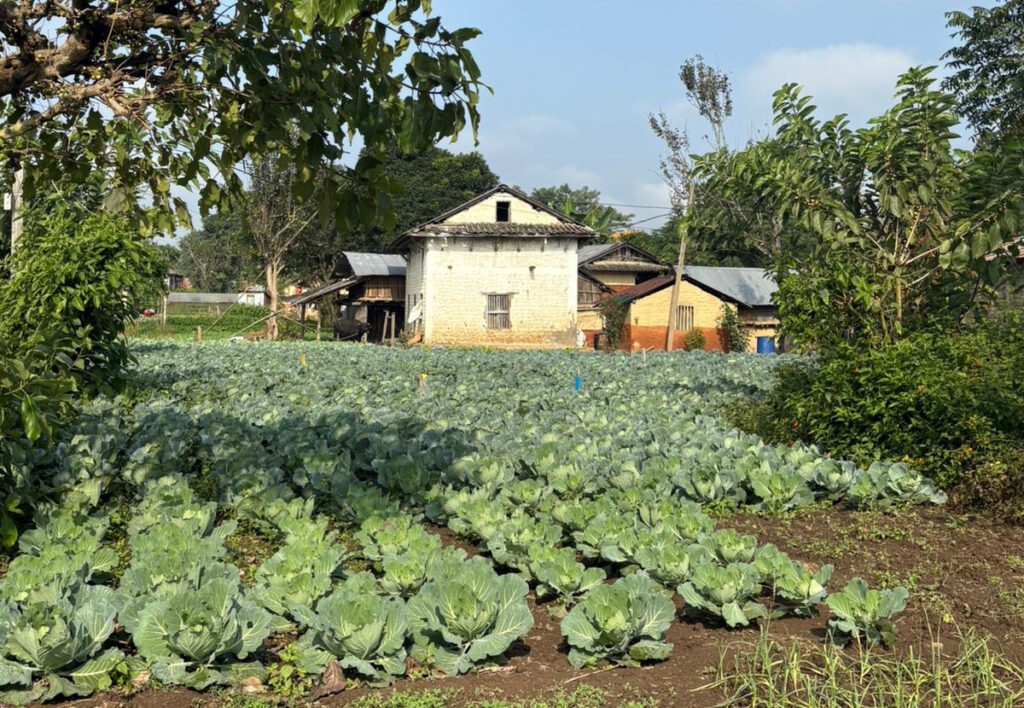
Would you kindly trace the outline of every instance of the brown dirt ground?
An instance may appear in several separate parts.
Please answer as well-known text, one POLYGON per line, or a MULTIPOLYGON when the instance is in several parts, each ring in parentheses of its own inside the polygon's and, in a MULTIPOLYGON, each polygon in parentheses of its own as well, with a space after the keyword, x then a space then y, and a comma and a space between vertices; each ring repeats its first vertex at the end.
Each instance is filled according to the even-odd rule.
MULTIPOLYGON (((894 651, 930 649, 937 640, 949 651, 957 627, 978 627, 992 634, 1002 651, 1017 661, 1024 659, 1024 530, 942 509, 911 509, 890 513, 809 509, 786 518, 768 519, 751 514, 732 514, 718 519, 718 525, 757 535, 759 542, 773 542, 796 559, 811 564, 832 563, 837 568, 829 587, 839 588, 856 574, 875 586, 905 585, 911 593, 907 610, 896 619, 900 644, 894 651)), ((602 688, 614 702, 642 697, 656 698, 661 706, 710 708, 724 699, 721 691, 702 689, 711 680, 724 650, 757 638, 756 629, 733 630, 682 620, 674 622, 667 635, 676 648, 668 661, 641 668, 601 668, 577 671, 568 664, 557 620, 543 606, 538 608, 530 597, 536 623, 531 633, 515 645, 505 667, 456 678, 426 678, 399 680, 389 691, 460 690, 452 706, 483 698, 526 699, 546 696, 584 684, 602 688)), ((218 705, 215 699, 184 691, 149 690, 130 696, 107 694, 74 703, 87 708, 186 708, 218 705)), ((818 618, 776 620, 768 630, 777 639, 820 642, 827 620, 826 608, 818 618)), ((356 688, 323 700, 324 705, 341 706, 378 689, 356 688)), ((457 542, 444 532, 446 542, 457 542)))

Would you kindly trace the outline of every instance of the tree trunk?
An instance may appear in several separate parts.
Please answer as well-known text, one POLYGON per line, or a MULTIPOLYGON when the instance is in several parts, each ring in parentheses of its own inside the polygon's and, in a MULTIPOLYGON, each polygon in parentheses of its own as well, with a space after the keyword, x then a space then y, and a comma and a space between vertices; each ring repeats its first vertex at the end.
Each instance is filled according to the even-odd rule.
POLYGON ((11 195, 11 209, 10 213, 11 225, 11 253, 13 254, 17 243, 20 239, 23 231, 23 193, 24 169, 19 167, 14 173, 14 177, 11 195))
POLYGON ((270 305, 271 315, 267 321, 267 336, 271 341, 278 339, 278 327, 276 318, 276 314, 278 310, 278 277, 281 270, 280 262, 276 258, 267 262, 265 274, 266 278, 266 287, 270 300, 270 305))

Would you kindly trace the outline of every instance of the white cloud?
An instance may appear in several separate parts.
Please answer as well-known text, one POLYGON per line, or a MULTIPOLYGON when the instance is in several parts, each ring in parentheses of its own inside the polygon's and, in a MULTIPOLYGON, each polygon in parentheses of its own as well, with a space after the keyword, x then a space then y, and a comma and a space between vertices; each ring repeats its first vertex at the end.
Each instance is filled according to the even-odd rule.
POLYGON ((636 184, 634 188, 634 193, 637 204, 655 206, 668 208, 671 203, 669 186, 663 181, 647 182, 636 184))
POLYGON ((569 124, 565 121, 549 114, 532 114, 513 118, 503 122, 501 128, 505 130, 529 134, 540 134, 556 132, 565 132, 570 128, 569 124))
POLYGON ((841 112, 849 113, 856 121, 880 113, 891 103, 897 77, 916 63, 911 54, 902 49, 865 43, 851 43, 804 49, 781 49, 763 56, 741 78, 739 87, 750 100, 763 101, 784 84, 791 82, 799 83, 826 115, 841 112))

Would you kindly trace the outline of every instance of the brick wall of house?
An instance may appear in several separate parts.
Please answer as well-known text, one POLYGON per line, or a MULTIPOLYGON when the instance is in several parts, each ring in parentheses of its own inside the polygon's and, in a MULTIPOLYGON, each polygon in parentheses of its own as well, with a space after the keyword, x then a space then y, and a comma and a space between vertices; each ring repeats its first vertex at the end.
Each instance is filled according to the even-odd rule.
POLYGON ((424 250, 422 277, 426 296, 424 342, 430 344, 556 346, 574 346, 576 342, 577 274, 577 241, 572 238, 452 238, 434 237, 418 240, 424 250), (487 329, 485 313, 488 293, 511 293, 511 329, 487 329))

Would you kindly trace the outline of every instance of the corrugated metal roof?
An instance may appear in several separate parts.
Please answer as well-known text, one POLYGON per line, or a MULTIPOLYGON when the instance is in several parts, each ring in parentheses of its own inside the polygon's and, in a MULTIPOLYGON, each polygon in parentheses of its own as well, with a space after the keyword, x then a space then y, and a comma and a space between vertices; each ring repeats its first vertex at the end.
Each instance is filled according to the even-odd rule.
MULTIPOLYGON (((685 266, 684 275, 686 280, 735 302, 748 307, 773 306, 771 296, 777 289, 777 285, 763 269, 747 268, 699 266, 685 266)), ((632 301, 644 297, 672 284, 673 278, 671 274, 642 282, 615 295, 617 297, 632 301)))
POLYGON ((556 236, 567 235, 589 237, 593 235, 592 229, 576 223, 567 221, 556 224, 530 224, 510 222, 482 223, 451 223, 425 224, 411 231, 406 235, 411 237, 440 235, 481 236, 503 235, 508 236, 556 236))
POLYGON ((347 251, 342 254, 348 263, 352 274, 357 277, 384 276, 406 276, 406 261, 404 256, 397 254, 386 254, 353 252, 347 251))
POLYGON ((578 250, 578 263, 583 263, 596 258, 603 254, 616 248, 619 245, 615 243, 605 243, 603 244, 597 244, 581 246, 578 250))
POLYGON ((776 283, 763 269, 753 268, 695 266, 686 266, 683 271, 687 279, 722 294, 739 303, 751 307, 772 305, 772 296, 778 288, 776 283))

